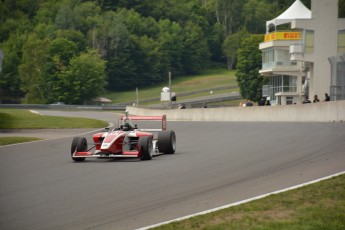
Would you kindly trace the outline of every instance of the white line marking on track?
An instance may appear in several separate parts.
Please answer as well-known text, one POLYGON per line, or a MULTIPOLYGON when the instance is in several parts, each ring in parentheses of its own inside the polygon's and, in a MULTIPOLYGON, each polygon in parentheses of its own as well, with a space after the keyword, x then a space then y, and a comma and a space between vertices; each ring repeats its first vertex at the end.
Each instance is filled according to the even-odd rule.
POLYGON ((45 115, 35 110, 28 110, 32 113, 37 114, 43 116, 45 115))
POLYGON ((280 190, 265 194, 233 203, 215 208, 196 213, 182 217, 175 219, 159 223, 145 227, 137 229, 135 230, 146 230, 157 227, 167 224, 184 220, 197 216, 206 214, 224 209, 231 207, 240 205, 245 203, 264 198, 271 195, 277 194, 295 189, 312 184, 328 179, 345 174, 345 171, 338 173, 318 179, 314 180, 304 183, 290 187, 280 190))

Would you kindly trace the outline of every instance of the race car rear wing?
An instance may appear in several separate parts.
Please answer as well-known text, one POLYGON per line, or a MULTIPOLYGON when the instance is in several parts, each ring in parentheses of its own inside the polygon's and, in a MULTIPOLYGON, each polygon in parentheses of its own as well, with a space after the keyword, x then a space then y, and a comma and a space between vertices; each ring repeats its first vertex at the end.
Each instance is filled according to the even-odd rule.
POLYGON ((158 116, 139 116, 129 115, 131 116, 125 115, 120 115, 119 118, 119 123, 124 120, 126 119, 134 121, 135 120, 140 120, 145 121, 145 120, 149 121, 153 120, 152 121, 156 120, 157 121, 161 121, 162 128, 160 129, 139 129, 142 131, 157 131, 166 130, 167 128, 166 115, 158 116))

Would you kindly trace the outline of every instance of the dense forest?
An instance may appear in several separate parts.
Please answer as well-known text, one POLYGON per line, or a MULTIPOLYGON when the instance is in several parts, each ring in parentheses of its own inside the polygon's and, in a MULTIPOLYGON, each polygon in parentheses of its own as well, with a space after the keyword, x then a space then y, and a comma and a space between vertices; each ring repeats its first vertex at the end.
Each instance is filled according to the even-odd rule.
MULTIPOLYGON (((243 38, 249 34, 265 34, 265 22, 277 16, 294 2, 294 0, 156 0, 152 1, 130 0, 1 0, 0 9, 0 61, 2 65, 0 69, 0 102, 49 103, 60 101, 70 104, 82 103, 98 96, 105 91, 126 90, 140 86, 146 86, 165 81, 170 70, 174 76, 197 73, 204 68, 224 67, 235 70, 237 63, 237 52, 243 38)), ((310 0, 303 0, 304 4, 310 9, 310 0)), ((344 9, 344 0, 340 0, 340 8, 344 9)))

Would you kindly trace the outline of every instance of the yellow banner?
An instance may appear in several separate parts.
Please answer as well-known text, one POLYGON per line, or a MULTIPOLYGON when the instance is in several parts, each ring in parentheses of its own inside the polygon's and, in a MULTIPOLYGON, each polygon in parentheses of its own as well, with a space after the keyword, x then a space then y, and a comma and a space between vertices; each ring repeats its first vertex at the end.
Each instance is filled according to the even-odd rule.
POLYGON ((265 42, 266 42, 274 40, 299 40, 301 39, 300 32, 272 32, 274 33, 266 34, 265 37, 265 42))

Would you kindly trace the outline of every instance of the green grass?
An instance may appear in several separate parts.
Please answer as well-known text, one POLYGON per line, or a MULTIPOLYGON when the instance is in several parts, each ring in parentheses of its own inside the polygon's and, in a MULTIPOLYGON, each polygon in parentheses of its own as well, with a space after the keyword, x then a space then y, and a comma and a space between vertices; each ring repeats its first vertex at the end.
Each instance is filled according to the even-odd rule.
MULTIPOLYGON (((196 93, 191 95, 185 96, 179 96, 177 97, 178 101, 194 98, 208 96, 212 95, 209 93, 211 92, 203 92, 199 93, 196 93)), ((215 92, 213 92, 213 96, 215 94, 220 94, 232 92, 237 92, 240 90, 238 89, 230 89, 232 90, 227 89, 225 90, 218 90, 215 92)), ((154 104, 161 103, 159 99, 151 101, 147 102, 144 102, 140 103, 141 106, 150 105, 154 104)), ((231 100, 232 101, 224 101, 224 106, 232 106, 236 103, 238 107, 239 101, 238 104, 236 100, 235 99, 236 102, 233 101, 235 100, 231 100)), ((217 105, 217 103, 208 103, 211 104, 217 105)), ((240 100, 243 101, 243 99, 240 100)), ((220 102, 219 104, 221 104, 220 102)))
POLYGON ((32 137, 0 137, 0 146, 14 144, 20 143, 34 141, 41 140, 43 139, 32 137))
POLYGON ((293 230, 297 229, 302 230, 324 229, 341 230, 345 230, 345 175, 341 175, 327 180, 286 192, 269 196, 265 198, 204 215, 195 217, 182 221, 173 223, 155 228, 155 230, 171 230, 175 229, 184 230, 196 229, 201 230, 240 230, 244 229, 249 230, 293 230))
POLYGON ((94 119, 83 118, 69 117, 48 116, 44 116, 32 113, 28 110, 16 109, 0 109, 0 129, 43 129, 48 128, 52 129, 65 128, 99 128, 108 126, 107 122, 94 119))
MULTIPOLYGON (((237 85, 235 74, 235 71, 232 71, 224 69, 214 69, 210 70, 206 70, 199 74, 194 76, 182 76, 174 78, 172 75, 172 91, 178 93, 200 90, 201 89, 219 87, 224 86, 237 85)), ((125 102, 136 101, 136 93, 135 89, 130 91, 126 91, 110 92, 102 96, 112 100, 112 103, 118 103, 125 102)), ((150 87, 141 88, 138 86, 139 95, 139 99, 146 99, 160 97, 161 90, 164 86, 168 86, 168 75, 167 78, 167 82, 150 87)))

